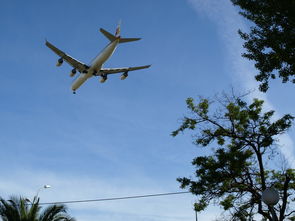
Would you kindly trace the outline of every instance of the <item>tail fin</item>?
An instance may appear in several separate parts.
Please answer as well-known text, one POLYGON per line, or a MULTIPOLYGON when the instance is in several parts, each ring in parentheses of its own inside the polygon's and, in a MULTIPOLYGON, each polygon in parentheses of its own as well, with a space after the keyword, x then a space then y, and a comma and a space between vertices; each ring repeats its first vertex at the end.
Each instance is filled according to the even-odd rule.
POLYGON ((121 28, 120 30, 121 23, 121 20, 119 20, 116 30, 115 35, 116 37, 120 37, 121 28))

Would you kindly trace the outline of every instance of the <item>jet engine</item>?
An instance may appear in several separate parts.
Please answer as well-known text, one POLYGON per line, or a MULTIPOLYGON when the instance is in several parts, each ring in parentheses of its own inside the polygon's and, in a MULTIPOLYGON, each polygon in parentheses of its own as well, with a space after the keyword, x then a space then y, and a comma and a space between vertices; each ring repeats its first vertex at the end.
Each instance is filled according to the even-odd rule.
POLYGON ((127 78, 128 76, 128 72, 124 72, 121 76, 120 79, 123 80, 127 78))
POLYGON ((60 57, 57 62, 56 66, 58 66, 58 67, 62 65, 63 61, 62 57, 61 59, 60 57))
POLYGON ((76 69, 75 68, 73 69, 72 70, 70 74, 70 77, 73 77, 76 73, 76 69))
POLYGON ((106 74, 102 74, 101 76, 100 83, 104 83, 107 79, 107 75, 106 74))

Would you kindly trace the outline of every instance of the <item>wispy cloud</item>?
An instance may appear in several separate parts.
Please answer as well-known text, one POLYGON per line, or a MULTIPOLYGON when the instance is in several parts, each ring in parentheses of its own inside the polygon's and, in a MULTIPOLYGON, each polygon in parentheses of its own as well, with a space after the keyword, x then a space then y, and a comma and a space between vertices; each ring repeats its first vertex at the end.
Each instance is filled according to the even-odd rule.
MULTIPOLYGON (((277 110, 274 118, 277 119, 281 116, 278 109, 274 107, 272 103, 265 93, 258 92, 258 84, 255 80, 254 76, 257 72, 252 63, 241 57, 243 50, 243 41, 239 37, 237 33, 237 29, 245 30, 249 29, 242 19, 243 19, 238 13, 236 9, 229 0, 189 0, 189 2, 199 15, 208 17, 213 23, 217 25, 218 33, 221 37, 227 52, 227 61, 231 68, 229 69, 232 74, 233 83, 240 85, 246 90, 250 90, 257 89, 251 94, 251 98, 259 98, 265 100, 265 109, 268 110, 272 109, 277 110)), ((293 141, 289 135, 286 134, 279 137, 279 144, 281 151, 292 168, 295 168, 294 145, 293 141)))
MULTIPOLYGON (((112 177, 98 179, 87 175, 79 175, 79 176, 63 174, 56 174, 55 172, 47 171, 27 170, 23 169, 13 173, 5 174, 5 179, 0 180, 0 192, 2 197, 6 198, 10 197, 8 193, 12 193, 26 197, 33 198, 39 187, 45 184, 51 184, 53 188, 39 191, 41 202, 55 202, 86 199, 96 199, 137 195, 158 193, 162 193, 168 191, 154 181, 145 176, 131 177, 127 177, 123 179, 112 177), (133 183, 129 181, 133 179, 133 183)), ((184 194, 182 195, 124 200, 71 204, 68 205, 70 209, 70 214, 80 221, 93 220, 114 220, 118 221, 127 219, 132 221, 139 220, 181 220, 186 221, 190 220, 194 215, 192 208, 193 196, 190 194, 184 194)), ((174 191, 179 191, 178 188, 174 191)))

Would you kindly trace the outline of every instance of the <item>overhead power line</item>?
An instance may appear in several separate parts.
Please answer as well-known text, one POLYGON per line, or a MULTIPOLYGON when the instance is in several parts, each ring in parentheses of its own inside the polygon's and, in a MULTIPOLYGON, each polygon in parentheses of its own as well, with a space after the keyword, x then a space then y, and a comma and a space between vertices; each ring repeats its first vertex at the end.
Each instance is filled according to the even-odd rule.
POLYGON ((156 197, 172 195, 176 195, 190 193, 189 191, 184 191, 182 192, 176 192, 164 193, 152 194, 144 195, 126 196, 122 197, 104 198, 94 199, 76 200, 67 201, 51 202, 39 203, 39 205, 43 205, 60 204, 65 204, 82 203, 94 202, 109 201, 123 200, 132 199, 145 198, 152 197, 156 197))

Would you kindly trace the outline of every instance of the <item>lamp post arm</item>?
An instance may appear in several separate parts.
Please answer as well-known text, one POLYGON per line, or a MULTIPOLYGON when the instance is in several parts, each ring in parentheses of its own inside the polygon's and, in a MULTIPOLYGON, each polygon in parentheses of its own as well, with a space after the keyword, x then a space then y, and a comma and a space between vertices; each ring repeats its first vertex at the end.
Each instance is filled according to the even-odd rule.
POLYGON ((40 187, 37 191, 36 193, 34 199, 35 197, 38 198, 39 192, 45 187, 40 187))
POLYGON ((34 195, 34 199, 33 201, 37 200, 35 201, 39 201, 39 197, 38 196, 41 190, 44 189, 51 188, 51 186, 49 185, 45 185, 41 187, 37 190, 35 197, 34 195))

